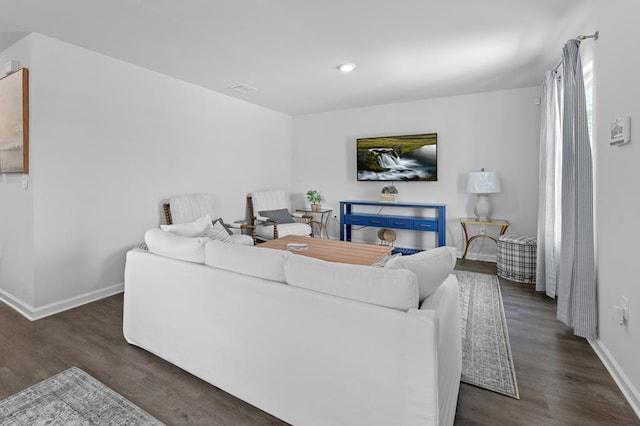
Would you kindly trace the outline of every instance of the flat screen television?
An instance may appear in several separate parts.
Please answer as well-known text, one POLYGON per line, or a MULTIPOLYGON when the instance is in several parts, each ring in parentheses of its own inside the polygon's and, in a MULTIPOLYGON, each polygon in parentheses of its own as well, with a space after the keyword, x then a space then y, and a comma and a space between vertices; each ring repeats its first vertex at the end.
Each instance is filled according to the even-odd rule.
POLYGON ((437 133, 363 138, 357 139, 357 181, 437 181, 437 133))

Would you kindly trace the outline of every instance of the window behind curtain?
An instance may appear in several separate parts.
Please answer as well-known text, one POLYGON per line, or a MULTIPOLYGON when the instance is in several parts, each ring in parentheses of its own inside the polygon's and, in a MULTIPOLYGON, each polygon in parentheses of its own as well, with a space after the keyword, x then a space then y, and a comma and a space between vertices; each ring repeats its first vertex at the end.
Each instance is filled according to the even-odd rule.
POLYGON ((589 137, 592 148, 593 148, 593 62, 589 61, 583 68, 583 72, 585 88, 585 93, 586 105, 588 128, 589 137))

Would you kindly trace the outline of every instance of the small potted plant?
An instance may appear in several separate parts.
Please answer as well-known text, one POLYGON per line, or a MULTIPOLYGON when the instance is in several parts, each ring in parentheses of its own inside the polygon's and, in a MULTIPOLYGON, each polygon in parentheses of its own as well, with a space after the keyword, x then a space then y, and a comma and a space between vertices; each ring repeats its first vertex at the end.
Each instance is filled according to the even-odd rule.
POLYGON ((388 186, 383 187, 381 192, 380 201, 385 202, 396 202, 397 200, 398 190, 393 184, 388 186))
POLYGON ((311 203, 311 210, 313 211, 317 211, 321 202, 323 198, 319 191, 315 190, 308 190, 306 193, 307 200, 311 203))

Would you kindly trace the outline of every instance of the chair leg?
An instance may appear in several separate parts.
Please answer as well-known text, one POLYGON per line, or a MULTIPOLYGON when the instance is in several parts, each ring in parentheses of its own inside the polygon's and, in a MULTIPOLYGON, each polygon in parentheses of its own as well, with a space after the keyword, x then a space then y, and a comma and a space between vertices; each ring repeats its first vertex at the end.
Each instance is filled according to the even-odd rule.
POLYGON ((171 225, 172 224, 172 220, 170 208, 170 204, 168 203, 164 203, 163 205, 163 209, 165 217, 165 220, 167 225, 171 225))

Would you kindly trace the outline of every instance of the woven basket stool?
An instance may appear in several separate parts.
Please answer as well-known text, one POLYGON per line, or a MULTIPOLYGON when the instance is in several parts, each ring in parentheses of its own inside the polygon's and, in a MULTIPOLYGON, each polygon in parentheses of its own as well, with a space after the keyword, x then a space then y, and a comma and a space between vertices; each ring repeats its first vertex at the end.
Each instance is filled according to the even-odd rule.
POLYGON ((500 236, 497 242, 497 275, 503 278, 514 281, 524 283, 536 283, 536 255, 537 245, 536 238, 511 233, 500 236))

